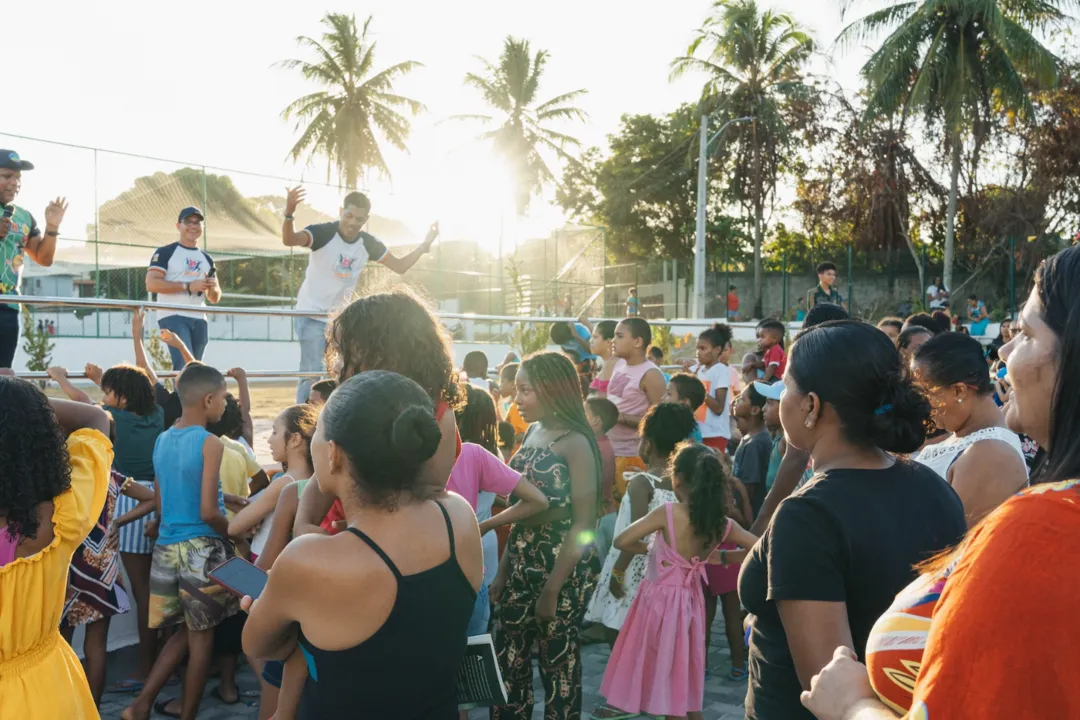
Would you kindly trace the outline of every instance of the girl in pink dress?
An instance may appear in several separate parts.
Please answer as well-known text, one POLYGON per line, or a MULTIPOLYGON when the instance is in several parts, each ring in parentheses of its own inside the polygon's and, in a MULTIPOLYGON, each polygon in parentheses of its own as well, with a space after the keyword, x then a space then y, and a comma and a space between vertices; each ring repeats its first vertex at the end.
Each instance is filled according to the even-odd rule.
POLYGON ((609 660, 600 691, 610 705, 630 713, 702 720, 705 667, 705 606, 701 587, 706 564, 740 562, 746 551, 727 552, 717 547, 727 539, 749 549, 757 539, 725 515, 728 507, 726 469, 710 448, 703 445, 683 443, 672 458, 671 477, 678 502, 658 507, 616 536, 613 546, 621 551, 649 555, 648 571, 631 606, 609 660), (644 540, 655 533, 650 547, 644 540))

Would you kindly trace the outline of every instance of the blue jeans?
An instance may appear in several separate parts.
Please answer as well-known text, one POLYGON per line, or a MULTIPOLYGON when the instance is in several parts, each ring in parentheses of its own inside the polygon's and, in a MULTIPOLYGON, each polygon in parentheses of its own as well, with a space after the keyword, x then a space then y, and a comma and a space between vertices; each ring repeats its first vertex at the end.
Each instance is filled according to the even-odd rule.
POLYGON ((472 615, 467 626, 467 635, 470 637, 487 634, 489 630, 491 611, 488 586, 482 584, 477 594, 472 615))
MULTIPOLYGON (((195 359, 201 361, 208 342, 208 324, 206 320, 174 315, 158 318, 158 328, 168 330, 181 339, 191 352, 195 359)), ((169 350, 174 370, 182 370, 185 364, 184 360, 180 352, 169 345, 169 350)))
MULTIPOLYGON (((294 322, 294 328, 301 349, 299 370, 303 372, 315 372, 324 370, 327 322, 312 318, 304 317, 295 317, 294 322)), ((297 385, 296 404, 306 403, 312 386, 316 379, 308 377, 300 380, 297 385)))

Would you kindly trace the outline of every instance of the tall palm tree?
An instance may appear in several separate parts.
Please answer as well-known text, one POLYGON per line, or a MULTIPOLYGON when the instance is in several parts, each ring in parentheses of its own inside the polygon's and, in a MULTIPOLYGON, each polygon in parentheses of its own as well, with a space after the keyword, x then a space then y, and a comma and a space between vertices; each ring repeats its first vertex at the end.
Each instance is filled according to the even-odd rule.
POLYGON ((362 174, 373 169, 385 178, 390 176, 377 135, 399 150, 407 151, 406 140, 410 131, 410 120, 398 110, 402 109, 414 116, 425 109, 422 103, 394 93, 393 83, 422 65, 413 61, 402 62, 375 73, 373 69, 376 43, 367 39, 372 18, 368 17, 358 34, 355 15, 329 13, 320 21, 326 30, 320 41, 303 35, 296 39, 300 47, 313 51, 314 61, 292 59, 278 63, 282 68, 299 70, 303 77, 318 84, 322 89, 297 99, 282 111, 283 120, 296 119, 295 129, 302 133, 289 153, 294 162, 306 154, 308 163, 321 154, 327 161, 327 180, 336 172, 338 182, 348 188, 355 188, 362 174))
POLYGON ((950 154, 950 182, 946 220, 944 283, 952 289, 956 207, 964 139, 973 135, 976 149, 985 138, 993 112, 1010 112, 1022 119, 1032 115, 1029 87, 1049 87, 1056 83, 1059 59, 1031 34, 1069 20, 1060 7, 1073 2, 1066 0, 893 0, 888 7, 872 12, 844 28, 837 42, 842 47, 890 33, 862 68, 870 93, 865 113, 868 118, 886 117, 899 113, 904 120, 915 111, 942 123, 946 148, 950 154))
POLYGON ((703 90, 702 107, 711 114, 716 127, 729 120, 741 117, 752 117, 750 122, 729 127, 725 146, 733 160, 728 179, 728 193, 753 213, 754 298, 756 315, 761 313, 763 273, 761 252, 764 236, 764 214, 775 193, 785 159, 792 148, 793 129, 798 122, 796 108, 810 97, 810 89, 804 81, 802 70, 814 47, 814 41, 789 14, 760 11, 755 0, 715 0, 710 14, 696 34, 685 55, 673 60, 671 76, 675 78, 691 71, 701 71, 709 76, 703 90))
POLYGON ((544 186, 555 179, 544 154, 563 160, 574 161, 567 149, 581 145, 578 140, 547 126, 551 121, 585 120, 588 114, 570 103, 586 94, 586 90, 580 89, 562 94, 543 102, 537 102, 541 78, 549 55, 542 49, 532 55, 529 42, 507 36, 497 65, 478 57, 484 68, 483 74, 467 73, 464 82, 479 91, 497 115, 463 115, 455 118, 478 120, 486 124, 497 122, 498 126, 480 135, 482 141, 492 141, 495 151, 508 162, 512 171, 518 214, 524 214, 533 196, 542 192, 544 186))

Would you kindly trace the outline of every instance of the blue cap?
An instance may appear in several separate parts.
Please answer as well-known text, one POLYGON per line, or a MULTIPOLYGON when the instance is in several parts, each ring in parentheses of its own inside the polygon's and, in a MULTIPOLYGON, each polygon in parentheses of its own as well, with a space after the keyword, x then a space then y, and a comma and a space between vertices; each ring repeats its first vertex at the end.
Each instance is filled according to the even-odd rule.
POLYGON ((784 386, 782 382, 776 382, 769 384, 754 380, 753 385, 756 392, 769 400, 779 401, 784 390, 784 386))
POLYGON ((198 215, 200 219, 206 219, 201 209, 192 205, 181 210, 177 222, 182 222, 186 218, 193 215, 198 215))
POLYGON ((20 158, 16 151, 5 149, 0 149, 0 168, 22 171, 26 171, 34 169, 33 164, 20 158))

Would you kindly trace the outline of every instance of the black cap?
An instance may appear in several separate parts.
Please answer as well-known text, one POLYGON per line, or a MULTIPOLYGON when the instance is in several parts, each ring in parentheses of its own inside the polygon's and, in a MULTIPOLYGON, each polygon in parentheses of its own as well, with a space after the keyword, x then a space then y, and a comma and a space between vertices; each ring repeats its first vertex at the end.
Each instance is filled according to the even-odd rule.
POLYGON ((177 222, 183 222, 184 219, 192 215, 197 215, 202 220, 206 219, 203 213, 198 207, 190 206, 180 210, 177 222))
POLYGON ((27 161, 23 160, 19 157, 18 153, 12 150, 0 149, 0 168, 13 170, 26 171, 34 169, 34 165, 27 161))

